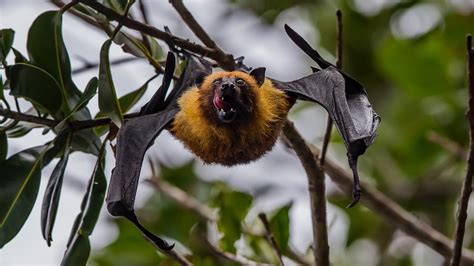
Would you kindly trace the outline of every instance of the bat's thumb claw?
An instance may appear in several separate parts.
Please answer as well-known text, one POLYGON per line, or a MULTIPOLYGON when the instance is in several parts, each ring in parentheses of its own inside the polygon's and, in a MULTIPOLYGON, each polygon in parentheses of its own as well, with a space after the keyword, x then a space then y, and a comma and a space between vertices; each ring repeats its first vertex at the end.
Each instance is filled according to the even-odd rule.
POLYGON ((361 190, 355 190, 354 192, 353 190, 352 201, 346 208, 351 208, 355 206, 359 201, 361 196, 361 190))
POLYGON ((175 245, 175 243, 170 244, 165 241, 164 242, 161 246, 158 247, 163 250, 168 251, 173 249, 175 245))

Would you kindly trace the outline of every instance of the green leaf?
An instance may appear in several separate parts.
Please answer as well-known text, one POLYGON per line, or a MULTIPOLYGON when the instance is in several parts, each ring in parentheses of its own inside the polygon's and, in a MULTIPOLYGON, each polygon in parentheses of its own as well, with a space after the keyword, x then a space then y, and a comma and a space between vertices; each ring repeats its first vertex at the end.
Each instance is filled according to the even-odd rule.
POLYGON ((10 87, 12 95, 24 98, 34 104, 38 109, 51 115, 56 118, 60 117, 58 113, 61 107, 62 100, 61 89, 59 85, 53 77, 49 73, 42 69, 33 65, 24 63, 18 63, 10 68, 10 87))
POLYGON ((288 242, 290 234, 289 231, 289 211, 291 207, 291 203, 290 205, 285 206, 280 209, 273 215, 269 221, 272 233, 279 247, 282 254, 286 254, 288 250, 288 242))
POLYGON ((72 113, 85 107, 92 98, 96 95, 98 86, 98 79, 94 76, 87 84, 84 92, 81 96, 79 100, 71 113, 72 113))
POLYGON ((62 266, 73 265, 86 265, 91 251, 91 247, 90 242, 88 235, 80 234, 75 236, 74 241, 67 249, 66 254, 61 263, 62 266))
POLYGON ((63 179, 69 156, 70 150, 70 144, 71 136, 69 133, 67 139, 62 148, 63 154, 60 160, 57 164, 52 173, 46 188, 45 193, 43 200, 41 214, 41 226, 43 237, 47 242, 48 246, 50 246, 52 239, 52 232, 54 225, 60 197, 63 179))
POLYGON ((65 130, 68 120, 79 110, 85 107, 88 103, 94 96, 97 92, 98 80, 96 77, 93 77, 88 83, 84 92, 81 96, 75 107, 73 109, 61 122, 56 125, 55 130, 59 132, 65 130))
POLYGON ((13 43, 14 37, 14 31, 11 29, 1 29, 0 32, 0 63, 3 63, 6 59, 13 43))
POLYGON ((146 58, 150 63, 152 65, 157 69, 161 69, 161 66, 157 60, 159 59, 154 56, 159 56, 161 50, 161 55, 163 55, 161 48, 158 44, 154 39, 150 37, 150 41, 149 41, 152 51, 149 51, 145 45, 139 40, 134 37, 127 34, 123 32, 118 32, 114 39, 114 42, 122 47, 122 50, 127 53, 131 54, 137 57, 146 58))
MULTIPOLYGON (((62 17, 60 11, 47 11, 38 16, 33 23, 28 33, 27 48, 31 63, 45 70, 54 77, 62 90, 63 100, 62 111, 63 115, 69 114, 73 105, 75 107, 82 93, 77 88, 72 79, 71 67, 68 53, 63 41, 62 32, 62 17)), ((83 109, 74 115, 75 120, 90 119, 90 114, 87 109, 83 109)))
POLYGON ((150 46, 150 53, 153 58, 157 60, 164 58, 165 54, 163 51, 163 50, 156 40, 156 39, 148 35, 145 35, 146 39, 148 42, 150 46))
POLYGON ((16 49, 12 47, 13 48, 11 48, 15 56, 15 63, 29 63, 28 59, 16 49))
POLYGON ((4 89, 5 89, 4 87, 3 78, 0 74, 0 100, 4 100, 5 99, 4 94, 4 89))
POLYGON ((104 112, 113 122, 120 126, 123 120, 122 110, 119 103, 117 99, 116 91, 114 86, 110 68, 109 55, 109 51, 112 41, 108 39, 103 45, 101 49, 100 55, 99 78, 99 107, 100 111, 104 112))
POLYGON ((107 141, 104 141, 100 150, 96 164, 89 182, 88 188, 81 205, 81 211, 77 216, 65 254, 61 263, 61 265, 85 265, 88 259, 90 252, 90 248, 89 237, 92 233, 98 218, 104 199, 106 188, 106 179, 104 171, 104 164, 103 160, 107 141))
POLYGON ((20 230, 28 217, 36 200, 41 178, 42 158, 47 149, 47 146, 39 146, 22 151, 14 155, 7 160, 0 163, 0 170, 2 174, 0 177, 0 210, 0 248, 13 239, 20 230))
POLYGON ((128 1, 126 0, 106 0, 107 6, 111 7, 111 8, 118 13, 123 14, 124 12, 128 1))
MULTIPOLYGON (((149 82, 153 80, 157 76, 153 76, 153 77, 146 81, 141 87, 136 90, 129 93, 123 96, 118 100, 122 111, 125 113, 129 111, 142 97, 146 91, 148 87, 149 82)), ((108 126, 101 126, 99 127, 93 128, 97 135, 103 135, 108 130, 108 126)), ((95 118, 99 118, 107 116, 104 112, 100 111, 96 116, 95 118)))
POLYGON ((0 131, 0 163, 2 162, 6 159, 8 150, 8 140, 5 131, 1 130, 0 131))
POLYGON ((70 75, 70 62, 61 36, 62 18, 58 11, 47 11, 38 16, 34 21, 29 29, 27 41, 27 48, 31 63, 47 71, 56 80, 66 97, 65 88, 65 78, 70 75))
POLYGON ((241 236, 241 221, 243 221, 252 203, 252 198, 250 195, 240 192, 232 191, 227 187, 222 184, 217 184, 214 192, 215 196, 212 202, 214 206, 219 207, 219 218, 218 225, 219 231, 225 234, 220 243, 223 250, 231 252, 235 252, 234 244, 241 236))

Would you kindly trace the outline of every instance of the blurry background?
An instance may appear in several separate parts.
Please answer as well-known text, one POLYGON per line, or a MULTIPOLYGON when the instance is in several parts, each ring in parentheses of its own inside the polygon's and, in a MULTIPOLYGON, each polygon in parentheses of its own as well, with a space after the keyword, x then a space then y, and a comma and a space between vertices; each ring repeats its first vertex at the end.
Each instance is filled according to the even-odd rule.
MULTIPOLYGON (((453 235, 456 204, 466 164, 454 155, 432 142, 433 133, 444 136, 466 147, 468 143, 467 124, 464 114, 467 105, 465 45, 465 34, 474 32, 474 0, 421 0, 417 1, 377 0, 320 1, 312 0, 212 0, 183 1, 196 18, 226 52, 245 57, 245 63, 252 67, 267 66, 267 76, 282 80, 291 80, 310 73, 311 62, 285 35, 283 25, 287 23, 300 33, 330 61, 334 62, 336 35, 336 9, 342 9, 344 29, 344 69, 365 85, 375 109, 382 119, 377 140, 360 160, 361 176, 411 212, 448 236, 453 235)), ((252 204, 244 222, 251 225, 259 211, 272 212, 286 205, 289 218, 289 244, 299 254, 306 254, 312 241, 310 212, 306 177, 299 160, 280 143, 266 156, 253 164, 229 168, 205 165, 184 149, 180 143, 166 133, 158 138, 148 155, 155 163, 162 177, 191 191, 201 200, 209 200, 219 180, 229 185, 232 189, 252 196, 252 204)), ((443 258, 384 221, 360 204, 354 209, 344 209, 350 200, 328 178, 328 218, 331 261, 336 265, 442 265, 443 258)), ((37 202, 29 219, 17 237, 0 251, 0 265, 33 264, 58 264, 62 257, 73 220, 77 213, 95 158, 75 152, 69 161, 51 248, 47 247, 40 234, 40 201, 37 202)), ((91 265, 156 265, 159 258, 153 249, 129 223, 111 218, 104 209, 91 239, 93 250, 91 265)), ((180 240, 193 224, 193 217, 159 194, 146 183, 141 183, 137 205, 150 225, 155 223, 157 232, 163 228, 174 228, 173 238, 180 240)), ((63 33, 74 68, 82 67, 85 62, 98 62, 100 46, 108 37, 67 13, 63 25, 63 33)), ((44 11, 57 8, 47 1, 21 0, 16 1, 0 0, 0 28, 12 28, 16 31, 14 47, 24 53, 28 28, 36 16, 44 11)), ((322 108, 309 104, 299 104, 290 116, 306 139, 320 146, 325 129, 326 115, 322 108)), ((113 75, 119 96, 137 88, 155 73, 144 59, 113 67, 113 75)), ((145 0, 151 24, 156 27, 168 26, 175 35, 196 40, 167 1, 145 0)), ((11 140, 9 155, 53 137, 34 131, 24 138, 11 140)), ((328 156, 347 168, 344 144, 334 129, 328 156)), ((465 241, 465 247, 474 248, 474 203, 471 198, 465 241)), ((92 75, 97 75, 97 68, 74 76, 76 84, 83 88, 92 75)), ((151 85, 136 110, 153 94, 159 83, 159 78, 151 85)), ((129 57, 116 46, 112 46, 111 60, 129 57)), ((108 176, 114 164, 113 156, 109 151, 106 172, 108 176)), ((151 176, 151 167, 145 162, 141 177, 151 176)), ((98 112, 96 97, 90 105, 92 113, 98 112)), ((43 176, 49 176, 54 164, 43 170, 43 176)), ((245 249, 236 246, 238 253, 245 254, 245 249)), ((44 179, 39 196, 47 183, 44 179)))

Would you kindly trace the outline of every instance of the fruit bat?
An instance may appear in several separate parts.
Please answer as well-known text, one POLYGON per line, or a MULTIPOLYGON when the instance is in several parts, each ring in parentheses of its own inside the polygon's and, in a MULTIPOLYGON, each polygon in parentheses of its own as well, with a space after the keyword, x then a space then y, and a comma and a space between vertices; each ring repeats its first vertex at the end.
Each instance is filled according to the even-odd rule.
POLYGON ((298 99, 318 103, 325 108, 342 136, 347 148, 348 161, 354 175, 353 198, 350 208, 359 200, 361 192, 357 170, 357 159, 374 140, 380 119, 371 107, 366 92, 361 84, 325 60, 299 35, 285 24, 285 29, 290 38, 319 65, 320 69, 313 68, 314 73, 294 81, 284 82, 265 77, 265 68, 256 68, 248 73, 244 70, 212 72, 211 64, 205 60, 185 53, 186 66, 167 97, 168 89, 171 83, 175 66, 175 58, 172 52, 168 54, 162 85, 151 99, 140 111, 140 116, 125 121, 118 132, 116 150, 116 165, 113 171, 106 200, 108 210, 112 215, 125 217, 137 226, 139 230, 162 250, 168 250, 174 247, 142 226, 135 215, 134 204, 140 172, 145 153, 162 130, 166 129, 206 163, 215 163, 229 166, 248 163, 261 157, 273 147, 287 118, 288 111, 298 99))

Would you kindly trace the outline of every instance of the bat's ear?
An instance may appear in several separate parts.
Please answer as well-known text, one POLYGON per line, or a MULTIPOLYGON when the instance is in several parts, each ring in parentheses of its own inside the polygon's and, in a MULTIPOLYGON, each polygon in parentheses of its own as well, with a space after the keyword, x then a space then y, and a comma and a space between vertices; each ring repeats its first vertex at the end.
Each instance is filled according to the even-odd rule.
POLYGON ((195 71, 194 76, 195 85, 199 87, 201 86, 204 81, 205 77, 209 74, 203 71, 195 71))
POLYGON ((259 87, 264 83, 265 78, 265 74, 266 68, 264 67, 259 67, 261 68, 256 68, 252 70, 249 74, 256 80, 259 87))

